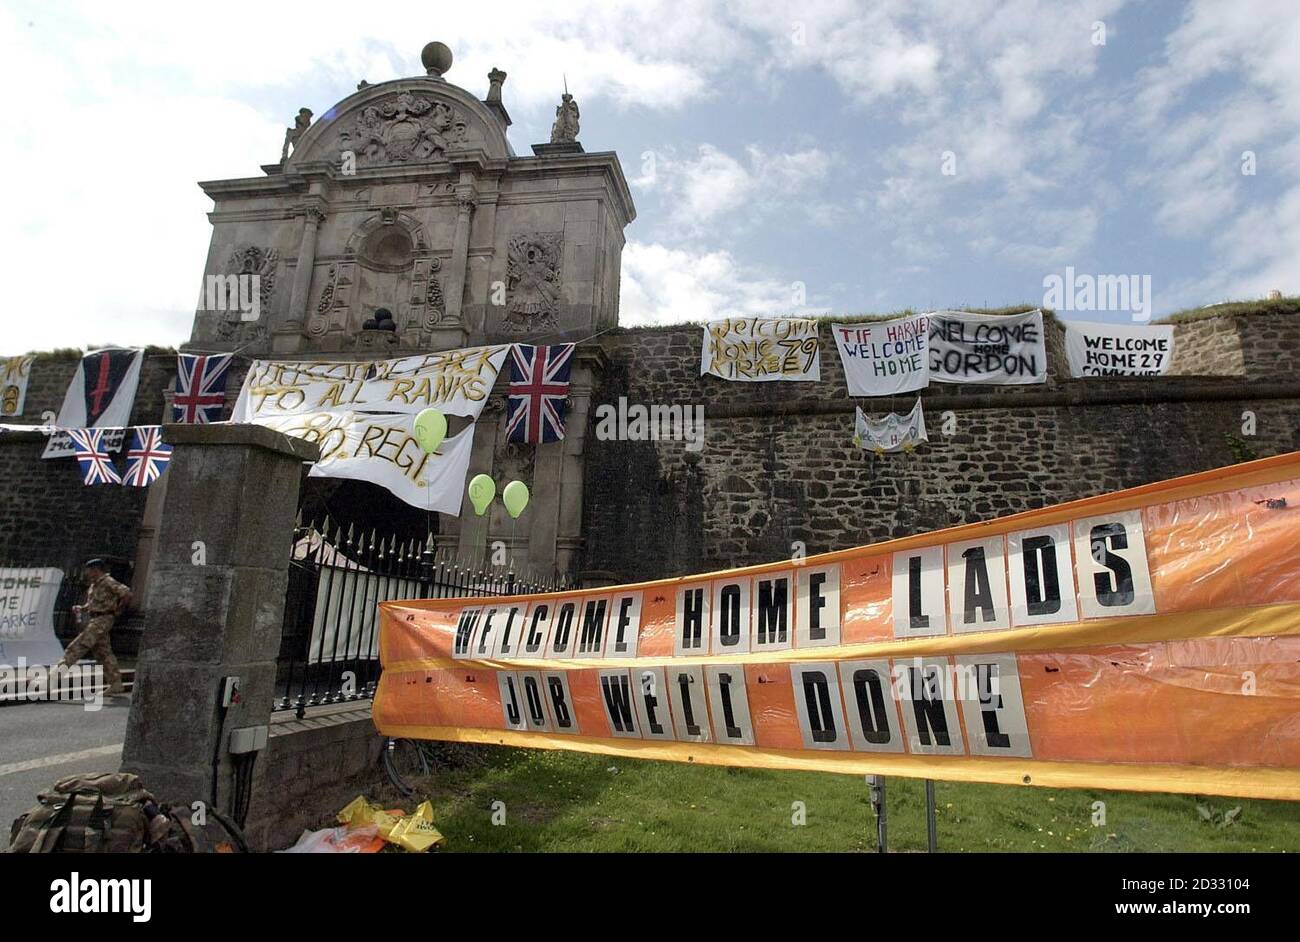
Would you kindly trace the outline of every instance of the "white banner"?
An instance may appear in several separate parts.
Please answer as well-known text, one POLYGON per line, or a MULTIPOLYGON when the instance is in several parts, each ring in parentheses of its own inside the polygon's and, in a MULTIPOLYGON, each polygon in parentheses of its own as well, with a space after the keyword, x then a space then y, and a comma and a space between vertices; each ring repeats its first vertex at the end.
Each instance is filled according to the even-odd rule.
POLYGON ((503 344, 374 361, 253 361, 234 408, 231 422, 258 422, 262 419, 325 412, 337 413, 363 411, 391 414, 414 414, 432 406, 447 414, 478 418, 511 345, 503 344))
POLYGON ((879 453, 910 450, 920 442, 929 440, 925 426, 921 399, 918 397, 913 409, 905 417, 892 412, 880 420, 868 418, 858 406, 856 413, 854 443, 859 447, 879 453))
POLYGON ((31 368, 34 361, 34 356, 21 356, 0 360, 0 417, 9 418, 22 416, 31 368))
POLYGON ((928 385, 928 341, 929 319, 925 314, 881 322, 843 325, 832 325, 831 330, 841 359, 850 396, 884 396, 915 391, 928 385))
POLYGON ((946 311, 930 313, 929 346, 930 379, 937 382, 1014 385, 1044 383, 1047 376, 1047 361, 1041 310, 1018 315, 987 315, 962 312, 946 311))
POLYGON ((1072 378, 1106 376, 1149 376, 1166 374, 1172 364, 1174 344, 1174 325, 1142 326, 1071 321, 1066 323, 1066 350, 1072 378))
POLYGON ((54 665, 62 659, 64 650, 54 632, 53 618, 55 604, 63 578, 62 572, 55 568, 0 568, 0 664, 14 666, 20 656, 30 665, 54 665))
MULTIPOLYGON (((76 451, 66 430, 58 427, 38 427, 50 437, 42 458, 75 457, 76 451)), ((101 440, 102 449, 110 454, 121 452, 126 442, 127 428, 104 428, 101 440)), ((18 430, 30 430, 25 428, 18 430)))
POLYGON ((710 374, 726 380, 751 382, 784 380, 801 381, 819 381, 820 367, 817 322, 806 318, 735 317, 711 322, 705 325, 701 356, 700 375, 710 374))
POLYGON ((387 489, 400 499, 417 508, 455 515, 460 513, 472 447, 474 425, 470 426, 454 437, 447 437, 434 455, 425 455, 413 436, 414 416, 319 412, 275 419, 260 419, 255 423, 318 444, 321 450, 321 459, 313 465, 310 476, 370 481, 387 489))

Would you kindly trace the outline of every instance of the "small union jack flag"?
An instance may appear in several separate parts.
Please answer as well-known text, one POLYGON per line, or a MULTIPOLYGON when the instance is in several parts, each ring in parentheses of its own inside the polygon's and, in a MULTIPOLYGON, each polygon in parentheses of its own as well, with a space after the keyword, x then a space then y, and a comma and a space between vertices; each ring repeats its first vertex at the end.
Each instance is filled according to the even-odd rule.
POLYGON ((103 440, 105 429, 99 428, 68 429, 67 433, 71 440, 82 473, 85 485, 121 484, 122 480, 106 450, 103 440))
POLYGON ((172 417, 174 422, 185 424, 207 424, 218 421, 224 404, 228 369, 232 359, 229 355, 211 356, 179 354, 178 359, 178 372, 172 404, 172 417))
POLYGON ((565 436, 565 423, 574 345, 534 346, 516 344, 511 347, 512 376, 508 392, 507 438, 509 442, 545 443, 563 440, 565 436))
POLYGON ((145 426, 134 429, 133 442, 127 454, 128 464, 123 483, 128 486, 137 487, 147 487, 161 475, 171 459, 172 447, 162 442, 160 426, 145 426))

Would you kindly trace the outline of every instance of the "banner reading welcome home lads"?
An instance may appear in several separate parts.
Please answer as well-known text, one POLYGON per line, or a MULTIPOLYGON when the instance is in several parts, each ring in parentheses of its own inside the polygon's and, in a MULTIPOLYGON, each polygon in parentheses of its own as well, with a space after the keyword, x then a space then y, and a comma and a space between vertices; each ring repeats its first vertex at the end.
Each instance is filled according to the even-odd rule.
POLYGON ((796 561, 627 586, 517 598, 389 602, 380 604, 382 676, 372 714, 383 735, 553 748, 702 763, 1069 787, 1095 787, 1300 799, 1300 456, 1295 453, 990 521, 796 561))

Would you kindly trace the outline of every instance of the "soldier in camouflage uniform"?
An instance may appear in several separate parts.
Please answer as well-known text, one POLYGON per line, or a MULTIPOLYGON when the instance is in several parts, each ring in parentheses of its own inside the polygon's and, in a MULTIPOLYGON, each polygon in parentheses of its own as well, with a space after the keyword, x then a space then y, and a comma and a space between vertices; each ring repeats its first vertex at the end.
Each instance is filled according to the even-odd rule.
POLYGON ((116 581, 108 573, 104 560, 94 559, 85 564, 84 579, 88 586, 86 601, 83 606, 74 606, 74 611, 86 625, 68 646, 62 664, 70 667, 88 653, 103 664, 105 678, 109 685, 108 696, 120 696, 124 695, 119 668, 111 647, 111 633, 116 616, 126 609, 131 597, 129 588, 116 581))

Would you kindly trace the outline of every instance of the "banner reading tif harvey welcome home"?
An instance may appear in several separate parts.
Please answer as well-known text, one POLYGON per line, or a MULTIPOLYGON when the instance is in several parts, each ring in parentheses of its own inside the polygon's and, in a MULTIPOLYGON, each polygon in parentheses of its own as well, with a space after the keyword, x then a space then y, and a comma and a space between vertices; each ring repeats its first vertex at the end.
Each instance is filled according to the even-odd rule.
POLYGON ((380 604, 382 677, 372 712, 379 732, 388 736, 497 743, 717 764, 1073 787, 1102 787, 1300 800, 1300 555, 1300 452, 994 520, 797 561, 627 586, 515 598, 388 602, 380 604))

